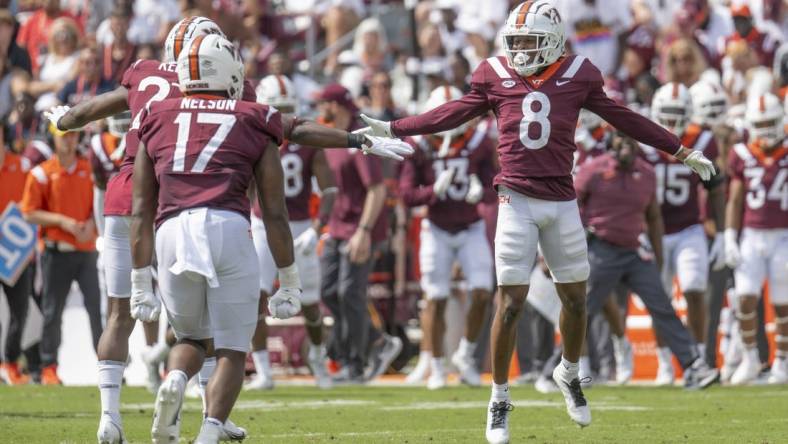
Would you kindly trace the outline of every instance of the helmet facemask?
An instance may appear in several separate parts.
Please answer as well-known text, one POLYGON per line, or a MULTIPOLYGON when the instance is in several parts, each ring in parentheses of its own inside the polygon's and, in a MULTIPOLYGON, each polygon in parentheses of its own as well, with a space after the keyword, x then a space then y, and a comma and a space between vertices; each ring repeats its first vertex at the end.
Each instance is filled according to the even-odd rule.
POLYGON ((689 122, 689 119, 687 109, 679 106, 662 106, 657 112, 655 118, 660 125, 666 129, 679 136, 683 134, 689 122))
POLYGON ((520 76, 530 76, 536 73, 541 69, 555 62, 556 58, 549 56, 559 50, 559 57, 563 50, 560 37, 556 34, 545 32, 524 29, 514 32, 504 33, 502 37, 504 50, 510 65, 520 76), (517 43, 530 49, 514 49, 517 43), (519 41, 518 37, 528 39, 524 42, 519 41))
POLYGON ((764 149, 770 149, 776 147, 784 137, 784 130, 782 122, 782 119, 776 117, 762 120, 748 122, 749 130, 750 133, 755 140, 761 142, 764 149))

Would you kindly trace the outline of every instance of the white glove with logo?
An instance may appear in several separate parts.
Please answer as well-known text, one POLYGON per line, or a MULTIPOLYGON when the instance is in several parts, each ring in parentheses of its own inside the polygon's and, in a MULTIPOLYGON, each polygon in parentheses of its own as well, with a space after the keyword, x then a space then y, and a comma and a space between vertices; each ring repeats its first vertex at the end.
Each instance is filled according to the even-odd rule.
POLYGON ((715 173, 715 169, 713 163, 703 155, 703 153, 699 151, 692 151, 682 162, 700 176, 703 181, 708 181, 715 173))
MULTIPOLYGON (((59 121, 70 109, 70 106, 60 105, 59 106, 55 106, 46 111, 43 112, 43 116, 51 122, 56 128, 60 130, 59 121)), ((78 130, 82 128, 72 128, 72 130, 78 130)))
POLYGON ((483 186, 480 180, 477 175, 471 173, 469 187, 465 199, 466 202, 473 205, 479 202, 483 196, 484 192, 483 186))
POLYGON ((368 126, 359 130, 355 131, 355 133, 380 137, 392 138, 394 137, 391 131, 391 123, 387 121, 377 120, 360 113, 361 118, 368 126))
POLYGON ((448 189, 451 185, 454 174, 454 170, 452 167, 441 172, 437 177, 433 186, 433 191, 436 196, 441 200, 445 200, 448 189))
POLYGON ((365 134, 366 142, 362 146, 362 152, 365 154, 370 154, 402 161, 404 156, 413 154, 414 150, 412 146, 402 140, 394 138, 378 137, 367 134, 365 134))
POLYGON ((294 263, 287 267, 279 269, 279 277, 280 287, 274 295, 269 298, 268 305, 269 313, 274 317, 280 319, 288 319, 298 314, 301 309, 300 297, 301 291, 301 284, 297 266, 294 263))
POLYGON ((305 231, 294 240, 294 249, 297 253, 305 256, 309 256, 315 252, 319 237, 317 231, 312 227, 311 227, 305 231))
POLYGON ((729 228, 724 231, 724 240, 725 262, 730 268, 734 269, 741 263, 741 254, 738 246, 737 237, 737 230, 729 228))
POLYGON ((132 284, 130 302, 130 313, 132 318, 145 322, 150 322, 158 320, 160 316, 161 307, 160 302, 153 290, 153 280, 151 266, 131 270, 131 282, 132 284))
POLYGON ((709 262, 711 265, 713 271, 718 271, 723 269, 726 263, 725 236, 721 233, 718 232, 715 236, 709 251, 709 262))

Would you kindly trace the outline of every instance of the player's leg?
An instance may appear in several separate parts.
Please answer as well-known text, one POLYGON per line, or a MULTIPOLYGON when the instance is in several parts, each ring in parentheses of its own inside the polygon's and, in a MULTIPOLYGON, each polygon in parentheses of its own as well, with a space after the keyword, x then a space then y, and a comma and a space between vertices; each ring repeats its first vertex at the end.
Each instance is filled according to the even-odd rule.
POLYGON ((788 384, 788 271, 785 267, 788 262, 788 230, 783 230, 782 236, 775 242, 769 264, 769 295, 775 311, 775 324, 776 328, 775 343, 775 358, 772 364, 769 383, 776 384, 788 384))
POLYGON ((738 303, 736 308, 742 342, 744 346, 744 353, 741 362, 730 378, 732 384, 744 384, 756 378, 760 371, 761 367, 756 338, 758 326, 758 320, 757 307, 763 284, 767 276, 767 259, 761 254, 761 249, 767 249, 768 240, 763 230, 756 230, 745 228, 742 233, 740 244, 741 252, 741 262, 734 272, 736 298, 738 303))
POLYGON ((708 254, 705 234, 701 225, 697 225, 682 232, 681 240, 677 248, 676 259, 676 269, 680 288, 687 303, 687 324, 694 338, 701 356, 705 356, 706 311, 705 294, 708 283, 708 254))
POLYGON ((538 227, 526 197, 501 186, 499 193, 499 210, 495 238, 495 267, 498 285, 496 300, 496 309, 491 328, 491 354, 493 378, 491 398, 488 407, 486 431, 486 437, 489 443, 505 443, 509 441, 508 413, 513 408, 509 397, 508 376, 512 353, 515 345, 517 322, 527 295, 531 272, 536 260, 538 237, 538 227))
POLYGON ((492 297, 491 290, 493 286, 493 259, 492 252, 486 237, 484 221, 479 221, 467 228, 465 236, 460 238, 462 242, 457 246, 459 250, 458 257, 470 291, 471 306, 467 309, 465 332, 455 353, 452 357, 452 362, 460 371, 461 379, 464 383, 474 386, 480 385, 481 379, 473 357, 479 335, 483 326, 488 306, 492 297))
POLYGON ((244 387, 248 389, 272 389, 274 385, 267 346, 267 327, 266 320, 268 295, 272 294, 274 281, 276 276, 277 269, 268 246, 266 232, 262 220, 253 216, 251 222, 252 235, 259 266, 259 293, 258 318, 255 331, 251 343, 251 352, 257 376, 244 387))

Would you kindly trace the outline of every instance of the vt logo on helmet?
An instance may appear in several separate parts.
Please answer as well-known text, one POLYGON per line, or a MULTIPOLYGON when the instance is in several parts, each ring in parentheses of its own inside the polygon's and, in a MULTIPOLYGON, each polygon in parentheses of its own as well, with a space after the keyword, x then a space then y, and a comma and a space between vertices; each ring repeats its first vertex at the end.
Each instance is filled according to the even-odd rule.
POLYGON ((563 24, 557 9, 547 0, 530 0, 522 3, 511 11, 502 32, 503 46, 509 64, 520 76, 529 76, 557 61, 564 52, 565 38, 563 24))
POLYGON ((182 50, 178 58, 177 69, 180 88, 184 94, 192 94, 196 92, 222 92, 232 99, 240 99, 243 91, 244 73, 243 63, 235 46, 224 37, 216 34, 197 36, 182 50))

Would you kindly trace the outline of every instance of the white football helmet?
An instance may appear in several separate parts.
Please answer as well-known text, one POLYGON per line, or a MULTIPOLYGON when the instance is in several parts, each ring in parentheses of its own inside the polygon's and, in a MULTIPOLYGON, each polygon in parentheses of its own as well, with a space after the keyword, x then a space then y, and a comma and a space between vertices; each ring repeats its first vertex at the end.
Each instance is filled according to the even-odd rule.
MULTIPOLYGON (((429 111, 450 101, 463 97, 463 93, 456 87, 446 85, 437 87, 431 92, 429 97, 423 106, 423 112, 429 111)), ((467 122, 455 128, 436 134, 436 136, 442 136, 443 140, 438 156, 443 158, 448 154, 452 138, 459 136, 465 133, 468 127, 467 122)))
POLYGON ((783 107, 778 98, 772 94, 769 93, 758 96, 753 96, 748 99, 744 118, 751 141, 761 140, 768 147, 774 147, 780 141, 785 138, 784 127, 784 112, 783 107))
POLYGON ((722 87, 717 84, 704 80, 700 80, 689 88, 693 109, 691 120, 695 123, 702 126, 713 127, 723 123, 725 121, 728 105, 728 98, 722 87))
POLYGON ((668 82, 657 90, 652 100, 651 111, 652 119, 668 130, 679 136, 683 135, 692 114, 692 103, 691 96, 688 89, 684 85, 674 82, 668 82))
POLYGON ((557 61, 564 52, 565 39, 564 26, 558 11, 549 0, 524 1, 511 11, 501 32, 503 47, 510 66, 521 76, 531 76, 541 68, 548 66, 557 61), (536 42, 534 49, 514 50, 514 42, 516 37, 533 37, 536 42))
POLYGON ((268 75, 262 79, 256 89, 257 101, 262 104, 272 106, 276 108, 281 112, 287 114, 291 114, 295 112, 297 104, 293 83, 286 76, 280 75, 268 75))
POLYGON ((195 16, 183 19, 173 26, 167 36, 165 42, 164 62, 171 63, 176 62, 182 50, 190 40, 200 35, 216 34, 225 37, 225 35, 216 23, 206 17, 195 16))
POLYGON ((181 91, 185 94, 200 91, 225 91, 230 99, 239 99, 242 95, 244 79, 244 65, 235 45, 222 36, 214 34, 200 35, 188 42, 178 57, 177 66, 177 72, 181 91))
POLYGON ((128 130, 130 126, 131 122, 131 112, 127 110, 107 118, 107 122, 108 130, 113 136, 118 137, 123 137, 128 130))

